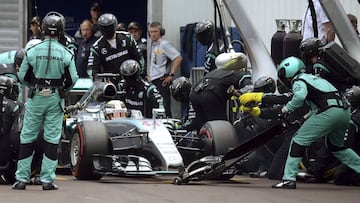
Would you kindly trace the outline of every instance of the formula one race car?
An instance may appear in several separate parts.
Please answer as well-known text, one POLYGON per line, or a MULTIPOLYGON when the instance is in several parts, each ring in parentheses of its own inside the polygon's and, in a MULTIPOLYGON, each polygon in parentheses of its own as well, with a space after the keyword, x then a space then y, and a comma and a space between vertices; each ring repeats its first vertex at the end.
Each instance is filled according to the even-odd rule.
MULTIPOLYGON (((98 180, 103 176, 108 174, 117 175, 153 175, 161 173, 177 173, 179 167, 183 167, 183 160, 173 141, 172 137, 170 133, 163 123, 163 119, 147 119, 143 117, 140 111, 126 109, 122 101, 114 99, 117 93, 116 87, 110 82, 87 81, 82 83, 86 85, 93 84, 76 104, 68 106, 66 109, 70 117, 66 118, 65 132, 59 148, 61 151, 59 161, 64 165, 70 162, 70 167, 73 175, 78 179, 85 180, 98 180)), ((114 77, 114 75, 107 75, 100 77, 114 77)), ((161 109, 155 109, 154 112, 161 112, 161 109)), ((75 84, 74 91, 79 88, 75 84)))

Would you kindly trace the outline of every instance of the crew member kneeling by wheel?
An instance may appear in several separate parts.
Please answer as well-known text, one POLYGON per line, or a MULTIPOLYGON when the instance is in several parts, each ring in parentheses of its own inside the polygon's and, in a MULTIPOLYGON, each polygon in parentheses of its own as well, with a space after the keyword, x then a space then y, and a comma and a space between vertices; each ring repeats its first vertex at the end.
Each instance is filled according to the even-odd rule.
POLYGON ((23 191, 30 178, 31 163, 33 158, 34 147, 34 143, 38 138, 40 126, 43 125, 44 129, 44 143, 43 147, 44 155, 42 161, 40 176, 43 190, 55 190, 59 188, 53 183, 56 177, 55 172, 57 164, 57 148, 61 136, 63 120, 64 94, 67 89, 68 91, 76 81, 78 77, 73 56, 71 52, 58 42, 58 37, 62 35, 64 31, 64 23, 59 15, 54 13, 50 13, 43 18, 42 26, 45 37, 43 42, 27 50, 27 54, 22 63, 18 74, 20 81, 30 88, 29 97, 27 101, 23 127, 20 136, 20 147, 16 175, 16 181, 11 188, 23 191))
MULTIPOLYGON (((291 100, 282 108, 280 114, 288 114, 301 107, 306 103, 309 104, 312 111, 292 139, 282 179, 282 181, 273 185, 272 188, 292 189, 296 189, 296 177, 298 170, 299 164, 304 154, 307 147, 320 138, 325 137, 326 145, 333 155, 343 163, 352 169, 358 174, 360 173, 360 158, 352 149, 344 147, 344 136, 350 120, 350 109, 346 100, 343 100, 338 91, 330 82, 318 76, 305 73, 305 64, 299 58, 293 57, 288 57, 281 62, 278 71, 278 76, 281 81, 292 90, 293 95, 291 100)), ((245 93, 240 98, 240 102, 246 106, 250 103, 262 103, 263 97, 267 97, 262 93, 245 93)), ((257 116, 261 115, 261 110, 258 108, 257 116)))

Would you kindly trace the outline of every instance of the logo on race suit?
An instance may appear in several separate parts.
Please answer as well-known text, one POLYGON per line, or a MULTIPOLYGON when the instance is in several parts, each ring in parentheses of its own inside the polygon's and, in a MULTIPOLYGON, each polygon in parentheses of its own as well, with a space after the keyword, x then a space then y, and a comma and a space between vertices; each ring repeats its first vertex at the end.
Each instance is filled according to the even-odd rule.
POLYGON ((121 42, 122 47, 126 47, 126 40, 122 40, 122 44, 121 42))
POLYGON ((50 80, 46 80, 44 81, 49 87, 51 85, 51 81, 50 80))
POLYGON ((106 52, 108 52, 106 48, 102 48, 101 51, 101 53, 104 55, 108 53, 106 52))
POLYGON ((140 98, 143 98, 144 92, 142 90, 140 93, 139 91, 138 98, 142 99, 140 98))

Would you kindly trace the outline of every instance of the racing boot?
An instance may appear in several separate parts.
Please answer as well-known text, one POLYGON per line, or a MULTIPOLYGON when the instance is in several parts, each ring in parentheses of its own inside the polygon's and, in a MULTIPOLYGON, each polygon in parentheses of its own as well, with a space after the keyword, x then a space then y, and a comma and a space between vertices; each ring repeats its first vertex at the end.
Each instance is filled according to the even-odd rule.
POLYGON ((43 189, 44 190, 58 190, 58 186, 53 183, 42 183, 43 189))
POLYGON ((282 181, 273 185, 272 184, 272 188, 288 189, 296 189, 296 181, 288 180, 282 180, 282 181))
POLYGON ((26 188, 26 183, 21 181, 17 181, 13 184, 12 189, 19 190, 25 190, 26 188))

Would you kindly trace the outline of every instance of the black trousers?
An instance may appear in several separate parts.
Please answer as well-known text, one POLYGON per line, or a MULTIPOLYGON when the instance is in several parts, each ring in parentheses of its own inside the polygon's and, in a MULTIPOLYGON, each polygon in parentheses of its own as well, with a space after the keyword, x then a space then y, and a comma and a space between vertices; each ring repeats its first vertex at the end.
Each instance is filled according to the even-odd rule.
POLYGON ((173 117, 172 116, 171 105, 171 95, 169 85, 165 85, 165 86, 161 83, 163 83, 163 80, 160 78, 152 81, 152 84, 154 84, 160 93, 163 98, 163 103, 165 111, 166 116, 169 118, 173 117))

